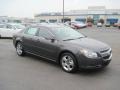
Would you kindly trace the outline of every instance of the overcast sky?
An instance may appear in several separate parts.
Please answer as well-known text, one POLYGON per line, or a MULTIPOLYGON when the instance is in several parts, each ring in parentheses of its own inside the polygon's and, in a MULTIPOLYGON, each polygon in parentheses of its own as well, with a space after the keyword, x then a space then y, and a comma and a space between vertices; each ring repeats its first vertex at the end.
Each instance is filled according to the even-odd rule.
MULTIPOLYGON (((64 0, 0 0, 0 16, 6 16, 21 17, 33 17, 35 13, 36 14, 43 12, 61 12, 62 10, 62 1, 64 0)), ((65 11, 73 10, 82 9, 87 9, 89 5, 90 6, 106 6, 108 8, 118 8, 119 10, 120 6, 120 0, 65 0, 65 11)))

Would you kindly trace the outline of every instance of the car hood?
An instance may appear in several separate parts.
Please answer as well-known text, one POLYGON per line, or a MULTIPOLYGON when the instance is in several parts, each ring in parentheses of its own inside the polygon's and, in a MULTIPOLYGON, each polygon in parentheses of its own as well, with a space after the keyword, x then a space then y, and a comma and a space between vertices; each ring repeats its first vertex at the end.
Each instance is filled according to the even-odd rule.
POLYGON ((82 26, 86 26, 86 24, 79 23, 75 25, 82 26))
POLYGON ((91 50, 97 52, 105 50, 110 48, 111 47, 106 44, 97 40, 89 38, 82 38, 80 39, 72 40, 66 41, 64 41, 68 43, 67 44, 71 45, 72 47, 72 45, 78 48, 83 48, 91 50))

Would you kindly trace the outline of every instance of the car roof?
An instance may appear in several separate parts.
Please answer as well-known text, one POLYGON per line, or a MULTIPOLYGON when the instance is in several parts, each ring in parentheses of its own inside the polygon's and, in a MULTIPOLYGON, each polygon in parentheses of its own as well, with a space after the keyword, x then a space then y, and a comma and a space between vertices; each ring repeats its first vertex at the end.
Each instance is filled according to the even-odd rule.
POLYGON ((17 23, 8 23, 6 24, 13 25, 21 25, 23 24, 17 23))
POLYGON ((39 27, 37 28, 42 27, 51 28, 55 28, 66 27, 65 25, 61 24, 35 24, 37 25, 33 25, 33 27, 39 27))

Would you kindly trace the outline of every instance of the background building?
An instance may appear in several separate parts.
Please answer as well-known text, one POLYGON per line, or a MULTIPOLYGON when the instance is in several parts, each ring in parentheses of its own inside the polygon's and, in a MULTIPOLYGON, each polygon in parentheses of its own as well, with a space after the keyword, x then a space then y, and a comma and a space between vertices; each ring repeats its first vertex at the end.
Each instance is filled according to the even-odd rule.
POLYGON ((0 23, 35 23, 35 20, 30 18, 24 18, 12 17, 4 16, 0 16, 0 23))
POLYGON ((5 23, 9 22, 9 18, 6 16, 0 16, 0 23, 5 23))
MULTIPOLYGON (((65 17, 64 21, 74 21, 74 20, 76 21, 87 22, 88 17, 89 18, 93 19, 93 23, 95 24, 101 19, 103 19, 105 23, 109 23, 112 24, 117 23, 120 19, 120 9, 106 9, 106 7, 104 6, 91 6, 93 7, 88 7, 88 9, 80 10, 72 10, 68 12, 65 12, 65 17)), ((62 13, 58 12, 55 12, 51 13, 43 13, 35 15, 35 20, 38 22, 50 22, 52 23, 57 22, 62 22, 63 18, 62 13)))

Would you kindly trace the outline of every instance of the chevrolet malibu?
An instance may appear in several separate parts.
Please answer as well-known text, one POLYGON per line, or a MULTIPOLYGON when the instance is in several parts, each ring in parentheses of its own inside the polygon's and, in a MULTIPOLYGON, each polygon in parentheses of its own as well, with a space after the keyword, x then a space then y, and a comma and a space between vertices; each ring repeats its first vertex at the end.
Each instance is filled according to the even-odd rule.
POLYGON ((112 51, 110 47, 110 46, 94 39, 90 38, 87 37, 77 31, 74 30, 69 27, 60 25, 39 25, 37 26, 32 26, 21 31, 13 36, 13 42, 16 49, 16 51, 19 56, 24 56, 26 52, 27 53, 42 57, 60 64, 63 70, 69 73, 71 73, 75 72, 80 69, 90 69, 103 68, 107 66, 110 62, 112 57, 112 51))

